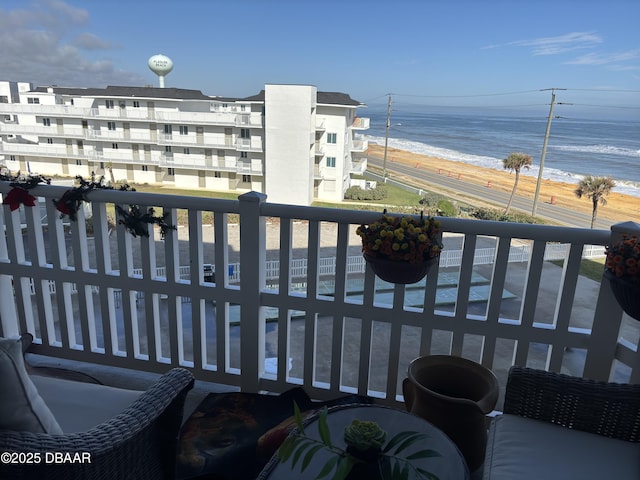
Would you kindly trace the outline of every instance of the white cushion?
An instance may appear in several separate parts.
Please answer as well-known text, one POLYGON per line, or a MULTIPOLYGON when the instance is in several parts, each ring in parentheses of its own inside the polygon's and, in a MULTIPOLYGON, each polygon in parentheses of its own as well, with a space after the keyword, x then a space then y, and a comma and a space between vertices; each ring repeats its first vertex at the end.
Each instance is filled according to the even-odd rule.
POLYGON ((490 428, 485 459, 483 476, 483 480, 545 480, 595 479, 640 480, 640 444, 613 439, 515 415, 505 414, 494 418, 490 428))
POLYGON ((21 339, 14 339, 0 338, 0 430, 25 431, 36 433, 63 434, 63 433, 54 416, 41 397, 26 371, 24 363, 21 339))
POLYGON ((57 419, 63 431, 67 433, 84 432, 97 425, 114 417, 122 412, 136 400, 143 392, 139 391, 122 389, 103 385, 62 379, 34 374, 31 378, 43 398, 57 419))

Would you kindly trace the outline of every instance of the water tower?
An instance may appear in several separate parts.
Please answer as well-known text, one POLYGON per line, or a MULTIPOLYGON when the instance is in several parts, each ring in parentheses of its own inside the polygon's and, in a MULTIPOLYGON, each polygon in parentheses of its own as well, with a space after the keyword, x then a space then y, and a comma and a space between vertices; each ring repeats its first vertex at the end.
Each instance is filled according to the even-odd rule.
POLYGON ((171 59, 165 55, 157 54, 149 58, 148 63, 149 68, 159 77, 159 87, 164 89, 164 78, 167 74, 171 72, 173 68, 173 63, 171 59))

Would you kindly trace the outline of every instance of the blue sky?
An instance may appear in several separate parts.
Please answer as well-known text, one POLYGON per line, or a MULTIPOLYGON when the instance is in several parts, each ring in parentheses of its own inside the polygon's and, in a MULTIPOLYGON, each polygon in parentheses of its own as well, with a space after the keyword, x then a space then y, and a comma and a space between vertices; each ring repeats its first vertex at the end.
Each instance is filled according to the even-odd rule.
POLYGON ((254 95, 267 83, 312 84, 324 91, 340 91, 372 106, 385 104, 387 93, 393 93, 394 102, 443 106, 524 108, 549 104, 550 92, 540 90, 553 87, 569 89, 558 93, 558 101, 574 104, 575 111, 640 119, 640 1, 636 0, 449 0, 366 0, 247 0, 240 2, 233 0, 3 0, 0 4, 0 79, 32 81, 38 85, 53 84, 64 86, 157 85, 157 79, 147 66, 147 58, 159 52, 172 58, 175 68, 166 78, 166 86, 201 90, 204 94, 237 97, 254 95))

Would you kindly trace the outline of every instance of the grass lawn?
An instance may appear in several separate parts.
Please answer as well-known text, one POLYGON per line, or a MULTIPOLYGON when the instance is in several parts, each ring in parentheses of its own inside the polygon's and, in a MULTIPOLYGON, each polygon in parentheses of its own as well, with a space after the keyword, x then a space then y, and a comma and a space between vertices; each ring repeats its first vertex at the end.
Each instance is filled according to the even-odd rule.
MULTIPOLYGON (((605 259, 603 256, 602 258, 590 259, 583 259, 581 262, 579 274, 595 281, 601 282, 604 268, 604 263, 605 259)), ((563 265, 563 261, 553 261, 551 262, 561 267, 563 265)))

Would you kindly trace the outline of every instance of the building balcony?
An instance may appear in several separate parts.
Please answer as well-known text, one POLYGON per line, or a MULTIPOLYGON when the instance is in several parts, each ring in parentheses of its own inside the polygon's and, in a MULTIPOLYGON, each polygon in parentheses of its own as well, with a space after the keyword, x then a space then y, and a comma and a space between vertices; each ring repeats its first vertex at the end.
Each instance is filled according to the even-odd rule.
POLYGON ((184 145, 188 146, 201 145, 205 145, 201 137, 200 142, 195 134, 191 135, 187 135, 171 134, 160 133, 158 136, 158 143, 161 145, 184 145))
POLYGON ((366 117, 356 117, 353 122, 351 126, 352 130, 366 130, 370 128, 370 119, 366 117))
POLYGON ((250 138, 242 138, 238 137, 235 141, 235 146, 238 151, 253 152, 263 152, 261 141, 258 137, 250 138))
POLYGON ((125 164, 134 164, 138 165, 142 164, 153 165, 159 165, 160 163, 157 155, 146 158, 143 152, 139 152, 137 156, 132 155, 131 151, 121 151, 113 149, 107 149, 105 150, 90 150, 87 154, 88 161, 94 163, 107 162, 111 162, 125 164))
MULTIPOLYGON (((93 230, 87 233, 84 208, 79 210, 77 222, 63 221, 51 200, 61 198, 67 187, 41 185, 30 191, 42 199, 40 208, 1 209, 5 234, 0 240, 0 334, 7 336, 26 330, 36 335, 35 353, 50 357, 157 373, 179 365, 190 369, 198 379, 248 391, 280 392, 301 384, 312 398, 327 399, 349 392, 375 396, 381 403, 402 408, 402 382, 411 359, 423 354, 450 354, 466 357, 494 370, 503 386, 509 366, 519 364, 596 379, 640 383, 640 324, 623 314, 605 280, 595 281, 579 275, 583 257, 603 254, 603 248, 619 230, 640 228, 637 224, 618 224, 610 231, 446 218, 441 219, 445 250, 425 280, 413 285, 391 285, 380 281, 363 261, 356 226, 378 219, 379 213, 267 203, 264 195, 252 192, 230 200, 103 190, 91 192, 87 211, 91 211, 93 230), (161 239, 158 230, 150 229, 148 237, 132 237, 119 222, 111 233, 107 221, 112 204, 147 206, 169 214, 169 223, 187 222, 161 239), (211 264, 217 273, 214 283, 205 279, 202 265, 211 264), (202 225, 203 213, 213 214, 213 226, 202 225)), ((13 187, 0 181, 0 193, 5 196, 13 187)))
POLYGON ((352 146, 350 150, 352 152, 360 153, 365 152, 368 148, 368 140, 354 140, 352 146))
POLYGON ((157 112, 155 112, 146 108, 124 107, 119 106, 112 108, 107 108, 101 105, 101 107, 89 109, 89 113, 87 116, 98 118, 111 119, 126 119, 144 121, 152 120, 156 118, 157 112))
POLYGON ((137 129, 129 130, 117 129, 119 130, 97 129, 90 128, 85 130, 85 138, 88 140, 103 141, 114 142, 112 141, 131 143, 135 142, 157 144, 157 142, 153 140, 149 131, 144 131, 137 129))
POLYGON ((23 125, 14 123, 10 124, 0 123, 0 134, 24 135, 33 136, 72 138, 86 138, 85 129, 79 126, 76 127, 66 126, 59 128, 55 125, 50 126, 38 125, 23 125))
POLYGON ((2 142, 0 145, 0 153, 8 155, 19 155, 41 157, 64 158, 71 158, 86 159, 88 155, 87 151, 70 148, 66 146, 58 145, 17 143, 9 142, 2 142))
POLYGON ((0 103, 0 114, 27 114, 40 116, 63 117, 70 117, 85 118, 91 116, 92 112, 92 108, 85 108, 66 105, 27 104, 13 103, 0 103))
POLYGON ((367 159, 368 158, 365 157, 358 159, 351 162, 350 167, 350 174, 362 175, 366 172, 367 168, 367 159))

